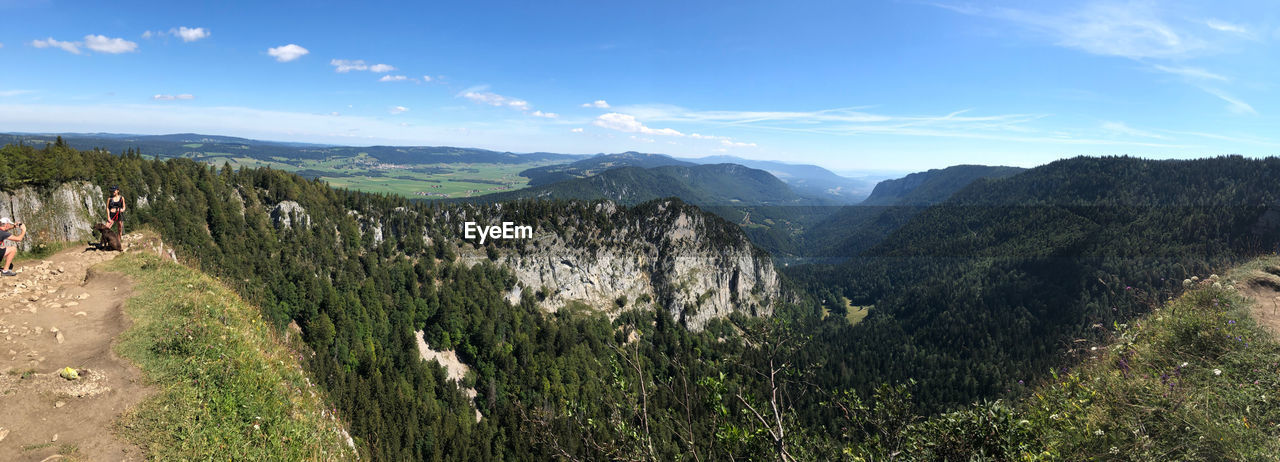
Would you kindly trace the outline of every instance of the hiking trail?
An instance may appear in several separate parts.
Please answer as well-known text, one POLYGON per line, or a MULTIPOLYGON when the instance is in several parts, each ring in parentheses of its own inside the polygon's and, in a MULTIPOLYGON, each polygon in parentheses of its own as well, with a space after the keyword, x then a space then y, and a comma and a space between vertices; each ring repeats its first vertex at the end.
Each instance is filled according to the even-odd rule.
POLYGON ((1258 323, 1271 331, 1275 335, 1280 336, 1280 267, 1272 264, 1265 264, 1260 269, 1248 271, 1238 287, 1244 295, 1254 300, 1251 314, 1258 323))
MULTIPOLYGON (((49 461, 64 459, 93 460, 144 460, 143 450, 115 436, 113 423, 127 410, 142 401, 152 391, 143 385, 141 370, 114 352, 115 339, 131 324, 122 310, 131 290, 131 281, 120 275, 96 270, 91 267, 114 258, 121 253, 91 250, 75 245, 48 258, 14 263, 18 276, 0 278, 0 410, 0 460, 49 461), (65 366, 77 370, 79 378, 71 381, 59 375, 65 366)), ((141 234, 125 235, 125 243, 140 240, 141 234)))

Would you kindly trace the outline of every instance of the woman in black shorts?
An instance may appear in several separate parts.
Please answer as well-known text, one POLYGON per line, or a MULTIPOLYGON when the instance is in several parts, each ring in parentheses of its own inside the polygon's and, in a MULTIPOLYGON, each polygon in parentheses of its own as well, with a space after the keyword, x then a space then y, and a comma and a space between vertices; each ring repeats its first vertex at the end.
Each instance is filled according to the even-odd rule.
POLYGON ((118 186, 114 186, 110 189, 111 195, 107 202, 108 222, 107 221, 108 229, 119 224, 118 236, 123 237, 123 214, 127 207, 118 186))

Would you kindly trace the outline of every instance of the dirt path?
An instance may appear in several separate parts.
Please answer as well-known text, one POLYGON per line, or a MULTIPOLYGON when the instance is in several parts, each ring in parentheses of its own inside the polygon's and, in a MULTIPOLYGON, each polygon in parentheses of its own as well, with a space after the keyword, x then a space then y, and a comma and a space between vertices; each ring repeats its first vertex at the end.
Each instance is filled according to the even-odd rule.
POLYGON ((113 352, 115 338, 129 325, 122 308, 131 284, 121 276, 93 271, 89 267, 117 256, 116 252, 82 251, 79 246, 42 261, 30 261, 18 266, 20 273, 17 277, 0 277, 0 451, 0 460, 144 460, 142 450, 113 436, 112 423, 122 412, 141 401, 150 391, 142 386, 140 370, 113 352), (66 366, 78 370, 80 379, 66 380, 58 372, 66 366))
POLYGON ((1275 334, 1280 336, 1280 266, 1266 265, 1261 269, 1247 272, 1239 281, 1241 292, 1255 301, 1252 311, 1253 318, 1261 325, 1268 328, 1275 334))

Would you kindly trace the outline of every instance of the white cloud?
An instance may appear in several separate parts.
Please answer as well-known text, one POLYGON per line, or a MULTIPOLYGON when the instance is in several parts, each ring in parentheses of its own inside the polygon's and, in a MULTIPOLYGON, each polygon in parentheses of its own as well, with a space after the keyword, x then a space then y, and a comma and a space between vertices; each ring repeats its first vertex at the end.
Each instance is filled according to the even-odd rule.
POLYGON ((720 140, 720 144, 725 147, 749 147, 753 148, 758 147, 756 143, 740 142, 735 142, 731 140, 727 139, 720 140))
POLYGON ((633 140, 642 142, 647 143, 652 143, 656 141, 655 139, 646 137, 639 137, 635 135, 631 135, 629 138, 633 140))
POLYGON ((1152 66, 1156 70, 1189 78, 1199 80, 1204 80, 1229 81, 1227 77, 1200 68, 1190 67, 1184 67, 1166 66, 1157 64, 1152 66))
POLYGON ((111 38, 101 35, 90 34, 85 36, 83 41, 76 42, 62 41, 51 38, 40 40, 33 40, 30 44, 37 48, 58 48, 73 54, 81 54, 81 46, 100 53, 116 54, 137 51, 137 43, 120 38, 111 38))
POLYGON ((73 54, 80 54, 79 44, 76 42, 60 41, 50 38, 42 40, 34 40, 30 43, 33 47, 40 48, 58 48, 73 54))
POLYGON ((532 109, 527 101, 516 98, 507 97, 495 93, 474 89, 469 89, 462 92, 459 96, 479 104, 484 104, 501 107, 508 107, 523 111, 527 111, 532 109))
POLYGON ((368 71, 378 73, 388 73, 397 69, 393 66, 381 63, 370 65, 363 60, 332 59, 329 64, 334 66, 337 73, 346 73, 352 71, 368 71))
POLYGON ((89 49, 103 53, 113 54, 117 54, 137 51, 137 43, 120 38, 111 38, 101 35, 95 35, 91 34, 84 37, 84 46, 89 49))
POLYGON ((1206 25, 1210 28, 1221 32, 1225 32, 1248 36, 1251 35, 1250 31, 1243 26, 1216 19, 1210 19, 1206 21, 1206 25))
POLYGON ((581 107, 588 108, 596 108, 607 109, 611 106, 604 100, 595 100, 597 101, 582 104, 581 107))
POLYGON ((309 50, 296 44, 289 44, 281 46, 269 48, 267 52, 270 56, 274 57, 278 62, 287 62, 295 60, 305 55, 309 54, 309 50))
POLYGON ((1204 90, 1228 103, 1227 109, 1233 113, 1245 115, 1258 115, 1257 111, 1249 104, 1226 93, 1220 90, 1212 88, 1205 88, 1204 90))
POLYGON ((186 100, 190 100, 194 99, 194 96, 190 94, 180 94, 176 95, 162 94, 157 94, 153 96, 153 100, 160 101, 186 100))
POLYGON ((170 33, 180 37, 185 42, 193 42, 210 36, 210 32, 201 27, 193 28, 182 26, 175 29, 171 29, 170 33))
POLYGON ((545 112, 538 110, 530 114, 536 117, 540 117, 544 118, 555 119, 559 117, 559 115, 555 113, 545 112))
POLYGON ((378 80, 381 82, 385 82, 402 81, 409 80, 407 76, 401 75, 384 75, 378 80))
POLYGON ((331 59, 330 65, 334 66, 336 72, 345 73, 353 70, 360 71, 368 70, 368 65, 362 60, 331 59))
POLYGON ((328 114, 331 116, 340 116, 340 113, 335 111, 328 114))
POLYGON ((574 128, 570 130, 573 133, 584 133, 584 129, 582 128, 574 128))
POLYGON ((155 35, 152 31, 148 30, 142 34, 142 38, 145 39, 149 39, 153 37, 153 35, 155 35))
POLYGON ((425 82, 430 82, 433 80, 431 76, 427 75, 423 75, 422 77, 422 81, 425 82))
POLYGON ((392 108, 391 108, 389 112, 394 115, 403 113, 409 111, 409 108, 402 106, 396 106, 392 108))
POLYGON ((1129 126, 1123 122, 1118 122, 1106 121, 1100 127, 1105 131, 1116 134, 1139 137, 1161 139, 1167 139, 1166 136, 1147 131, 1134 128, 1129 126))
POLYGON ((624 132, 668 136, 684 136, 684 134, 676 130, 668 128, 654 129, 646 126, 631 115, 613 112, 599 116, 592 124, 600 127, 624 132))

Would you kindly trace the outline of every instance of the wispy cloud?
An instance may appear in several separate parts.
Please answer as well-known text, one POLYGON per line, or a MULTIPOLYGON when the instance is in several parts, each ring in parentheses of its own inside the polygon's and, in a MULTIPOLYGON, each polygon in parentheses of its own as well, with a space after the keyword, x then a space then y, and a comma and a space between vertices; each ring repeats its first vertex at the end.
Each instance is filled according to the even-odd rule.
POLYGON ((405 112, 409 111, 409 108, 402 106, 395 106, 389 110, 390 113, 394 115, 401 114, 405 112))
POLYGON ((30 90, 0 90, 0 97, 11 97, 18 96, 26 94, 35 93, 30 90))
POLYGON ((533 115, 532 116, 544 118, 555 119, 559 117, 559 115, 555 113, 548 112, 544 112, 540 110, 536 110, 529 115, 533 115))
POLYGON ((1141 59, 1146 58, 1164 58, 1184 56, 1204 48, 1207 44, 1204 40, 1176 29, 1155 5, 1143 2, 1094 2, 1081 7, 1073 6, 1057 11, 1040 11, 1002 7, 960 6, 941 4, 936 5, 958 13, 1004 20, 1037 34, 1058 45, 1077 49, 1093 54, 1141 59))
POLYGON ((1152 68, 1159 71, 1184 77, 1196 80, 1211 80, 1225 82, 1231 80, 1225 76, 1211 72, 1201 68, 1193 67, 1169 66, 1157 64, 1153 64, 1152 68))
POLYGON ((281 46, 270 48, 266 52, 279 62, 290 62, 309 54, 309 50, 296 44, 289 44, 281 46))
POLYGON ((482 86, 462 91, 458 96, 478 104, 482 104, 499 107, 507 107, 523 111, 528 111, 532 108, 529 103, 523 99, 508 97, 484 90, 482 86))
POLYGON ((1101 128, 1105 131, 1115 134, 1136 137, 1159 139, 1168 139, 1168 137, 1160 134, 1134 128, 1129 126, 1123 122, 1110 121, 1102 123, 1101 128))
MULTIPOLYGON (((972 139, 1041 144, 1136 146, 1167 148, 1187 147, 1179 144, 1159 142, 1157 138, 1141 140, 1106 138, 1084 134, 1049 131, 1038 126, 1035 122, 1050 116, 1046 114, 1010 114, 974 115, 971 110, 961 110, 939 115, 897 115, 867 112, 864 108, 841 108, 813 111, 696 111, 669 105, 629 106, 616 108, 619 112, 605 120, 598 118, 593 124, 610 129, 642 133, 647 123, 664 122, 687 124, 706 124, 739 130, 746 129, 842 136, 885 136, 972 139)), ((674 135, 717 140, 729 138, 708 135, 674 135)))
POLYGON ((1209 19, 1204 23, 1210 28, 1217 31, 1231 33, 1249 37, 1253 36, 1247 27, 1216 19, 1209 19))
POLYGON ((573 133, 584 133, 585 130, 582 128, 578 127, 576 128, 572 128, 570 131, 573 133))
POLYGON ((384 75, 377 80, 380 82, 384 82, 405 81, 410 79, 407 76, 401 75, 391 75, 387 74, 389 75, 384 75))
POLYGON ((608 102, 604 100, 595 100, 597 101, 582 104, 581 107, 588 108, 594 108, 607 109, 611 107, 608 102))
POLYGON ((1221 90, 1214 88, 1205 88, 1204 90, 1228 103, 1227 109, 1233 113, 1245 115, 1258 115, 1257 111, 1249 104, 1221 90))
POLYGON ((180 26, 164 31, 160 30, 154 31, 148 30, 143 32, 142 38, 146 39, 150 39, 154 37, 167 37, 171 36, 180 38, 184 42, 194 42, 208 37, 211 35, 209 30, 202 27, 197 27, 193 28, 184 26, 180 26))
POLYGON ((194 99, 194 96, 190 94, 180 94, 176 95, 164 94, 157 94, 153 96, 153 100, 160 101, 188 100, 194 99))
POLYGON ((595 126, 618 131, 630 133, 637 133, 653 135, 672 136, 683 137, 685 135, 679 131, 669 128, 651 128, 643 124, 634 116, 627 114, 613 112, 602 115, 592 122, 595 126))
POLYGON ((397 70, 397 68, 388 64, 382 64, 382 63, 370 65, 363 60, 332 59, 329 64, 335 67, 335 72, 342 73, 346 73, 352 71, 368 71, 376 73, 385 73, 397 70))

